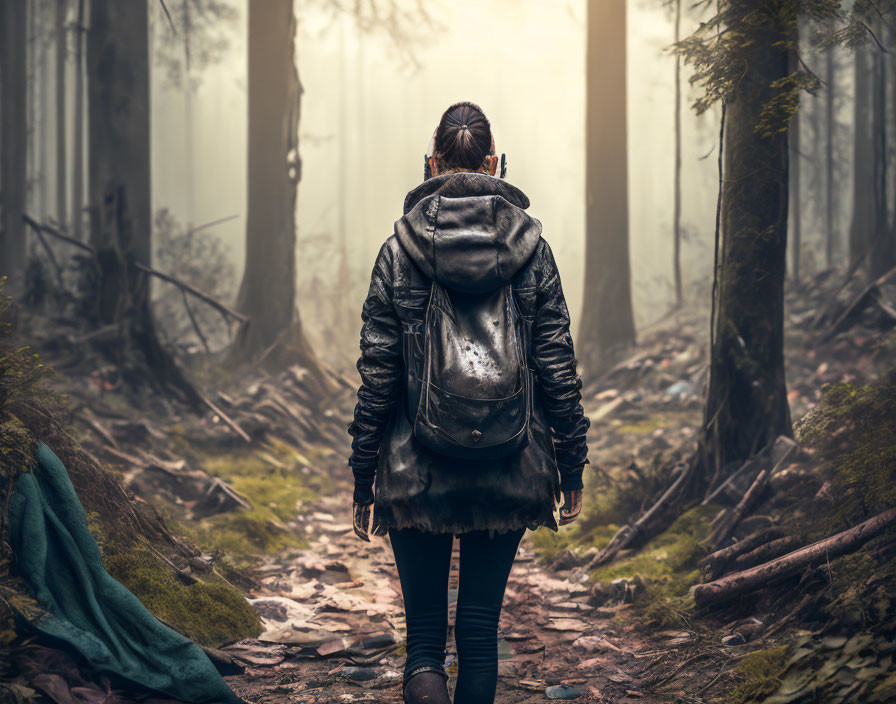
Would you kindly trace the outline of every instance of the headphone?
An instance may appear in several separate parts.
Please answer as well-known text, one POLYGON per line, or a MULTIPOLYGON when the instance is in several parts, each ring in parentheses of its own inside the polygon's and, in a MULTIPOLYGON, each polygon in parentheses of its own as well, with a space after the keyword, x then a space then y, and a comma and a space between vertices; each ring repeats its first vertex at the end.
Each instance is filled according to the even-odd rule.
MULTIPOLYGON (((435 144, 438 125, 433 133, 429 143, 427 152, 424 156, 424 181, 432 178, 436 170, 435 144)), ((498 174, 498 178, 503 179, 506 177, 507 166, 506 153, 501 153, 498 174)), ((494 154, 494 138, 492 135, 492 140, 491 153, 494 154)))

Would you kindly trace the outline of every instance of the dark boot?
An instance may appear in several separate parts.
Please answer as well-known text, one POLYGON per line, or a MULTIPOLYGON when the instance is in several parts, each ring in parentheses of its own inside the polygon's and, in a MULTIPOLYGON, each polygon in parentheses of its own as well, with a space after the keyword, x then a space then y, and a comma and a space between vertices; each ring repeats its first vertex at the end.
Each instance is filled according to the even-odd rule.
POLYGON ((450 698, 447 685, 447 679, 445 675, 435 671, 426 670, 413 674, 403 685, 403 700, 405 704, 450 704, 450 698))

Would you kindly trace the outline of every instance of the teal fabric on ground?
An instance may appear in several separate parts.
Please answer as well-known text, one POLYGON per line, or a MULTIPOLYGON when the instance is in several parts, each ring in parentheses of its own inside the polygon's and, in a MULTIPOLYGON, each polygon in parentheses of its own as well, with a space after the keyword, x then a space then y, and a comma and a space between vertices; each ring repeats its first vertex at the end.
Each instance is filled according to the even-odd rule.
POLYGON ((139 685, 187 702, 239 704, 242 700, 229 688, 205 653, 197 644, 158 621, 133 594, 108 574, 102 564, 101 553, 87 526, 86 516, 63 463, 45 444, 39 443, 36 470, 17 477, 8 512, 10 541, 15 557, 17 570, 29 585, 37 601, 48 613, 30 625, 41 633, 64 642, 83 655, 96 672, 108 675, 115 683, 139 685))

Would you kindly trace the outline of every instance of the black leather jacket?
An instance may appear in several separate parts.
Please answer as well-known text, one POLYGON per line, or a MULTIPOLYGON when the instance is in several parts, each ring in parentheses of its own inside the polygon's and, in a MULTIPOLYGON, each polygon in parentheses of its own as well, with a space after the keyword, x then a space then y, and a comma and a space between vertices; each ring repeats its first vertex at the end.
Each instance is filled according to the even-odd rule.
POLYGON ((355 477, 355 502, 374 503, 373 532, 381 535, 390 527, 414 527, 431 532, 460 532, 483 529, 502 531, 546 525, 556 530, 555 509, 562 490, 582 488, 582 470, 587 461, 586 434, 590 424, 582 408, 568 313, 556 265, 548 243, 541 237, 541 223, 524 212, 530 201, 516 186, 485 174, 461 172, 429 178, 405 197, 404 216, 395 223, 395 233, 383 244, 373 269, 369 291, 362 310, 361 355, 357 365, 362 380, 350 432, 353 437, 350 463, 355 477), (409 374, 416 374, 422 359, 423 318, 433 277, 448 289, 472 291, 492 290, 509 282, 531 339, 529 365, 536 379, 529 445, 517 456, 490 462, 463 462, 431 453, 413 440, 413 412, 406 408, 405 384, 409 374))

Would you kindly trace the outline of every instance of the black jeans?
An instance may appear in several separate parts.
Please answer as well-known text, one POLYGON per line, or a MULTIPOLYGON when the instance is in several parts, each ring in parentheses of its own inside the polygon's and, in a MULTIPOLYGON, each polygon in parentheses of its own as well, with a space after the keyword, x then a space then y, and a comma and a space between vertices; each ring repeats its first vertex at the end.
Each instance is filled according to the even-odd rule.
MULTIPOLYGON (((460 565, 455 630, 459 671, 454 697, 454 704, 493 704, 497 680, 497 628, 505 590, 512 564, 525 529, 489 536, 488 530, 460 534, 460 565)), ((429 669, 443 674, 448 625, 448 583, 453 535, 427 533, 412 529, 393 530, 389 532, 403 593, 407 627, 407 656, 404 673, 405 681, 416 672, 429 669)))

